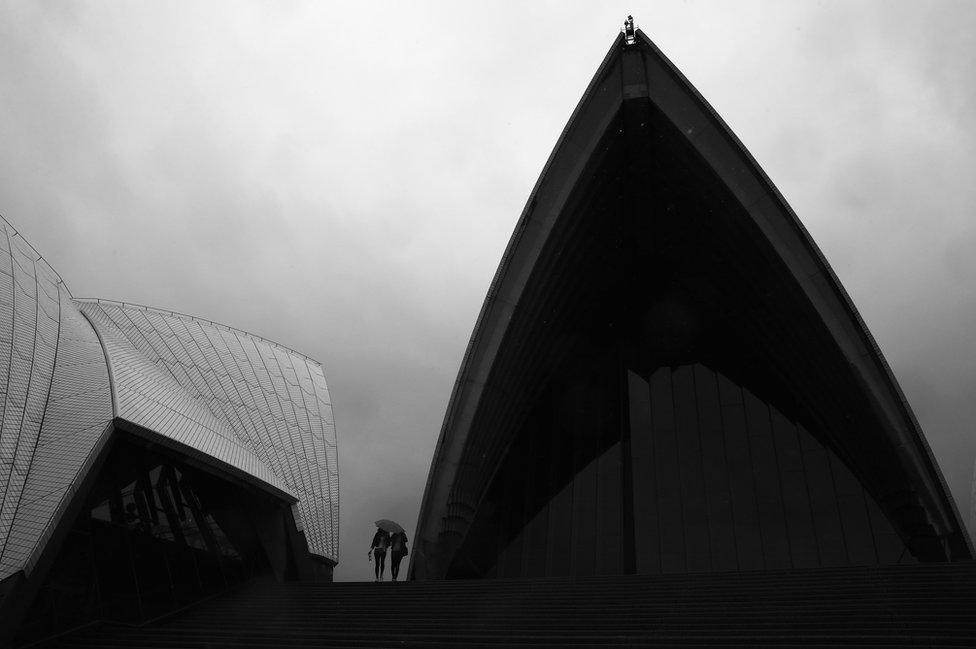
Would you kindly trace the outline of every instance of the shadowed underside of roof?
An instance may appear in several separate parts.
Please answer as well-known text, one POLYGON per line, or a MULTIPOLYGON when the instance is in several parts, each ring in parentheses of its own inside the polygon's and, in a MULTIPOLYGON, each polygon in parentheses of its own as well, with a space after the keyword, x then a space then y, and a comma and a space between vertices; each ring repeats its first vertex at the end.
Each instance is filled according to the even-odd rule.
POLYGON ((320 364, 304 356, 253 335, 201 319, 170 312, 113 302, 88 300, 77 302, 105 338, 117 388, 120 417, 198 450, 296 498, 296 521, 303 526, 311 551, 334 560, 337 556, 338 520, 338 478, 336 438, 329 393, 320 364))
MULTIPOLYGON (((818 248, 770 181, 716 113, 648 38, 638 31, 634 45, 617 38, 570 119, 531 194, 489 290, 458 375, 431 466, 418 523, 415 562, 427 561, 428 576, 443 576, 454 548, 462 543, 489 484, 526 413, 535 388, 551 373, 559 351, 550 341, 557 331, 552 322, 566 301, 575 299, 587 289, 587 278, 576 276, 601 244, 607 256, 594 267, 619 264, 624 278, 640 273, 670 278, 655 289, 694 309, 694 318, 651 309, 644 336, 658 338, 652 355, 675 366, 690 360, 661 348, 661 339, 689 336, 687 322, 714 328, 718 322, 762 365, 774 384, 768 397, 793 404, 792 415, 817 425, 824 439, 869 488, 904 536, 921 525, 952 548, 952 556, 972 556, 972 549, 944 480, 911 410, 870 333, 818 248), (740 290, 743 300, 733 305, 726 296, 740 290), (688 250, 684 258, 668 258, 678 250, 688 250)), ((594 297, 616 287, 592 287, 594 297)))

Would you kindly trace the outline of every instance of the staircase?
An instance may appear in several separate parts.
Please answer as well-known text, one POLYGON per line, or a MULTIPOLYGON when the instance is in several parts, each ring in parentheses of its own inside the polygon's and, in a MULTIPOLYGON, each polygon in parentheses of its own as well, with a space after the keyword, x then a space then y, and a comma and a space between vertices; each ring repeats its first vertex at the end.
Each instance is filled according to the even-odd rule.
POLYGON ((411 647, 429 649, 455 647, 748 647, 759 646, 814 647, 976 647, 976 562, 772 572, 555 579, 325 584, 255 582, 149 627, 96 626, 45 643, 47 647, 219 648, 286 647, 411 647))

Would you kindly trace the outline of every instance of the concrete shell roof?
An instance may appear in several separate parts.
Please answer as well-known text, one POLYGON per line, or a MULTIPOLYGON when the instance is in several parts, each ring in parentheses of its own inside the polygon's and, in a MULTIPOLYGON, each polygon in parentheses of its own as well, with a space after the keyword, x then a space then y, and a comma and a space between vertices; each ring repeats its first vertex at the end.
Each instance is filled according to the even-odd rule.
POLYGON ((29 572, 84 475, 106 440, 113 414, 110 383, 103 353, 95 332, 78 310, 60 277, 5 219, 0 224, 0 380, 2 419, 0 423, 0 580, 22 569, 29 572))
POLYGON ((112 422, 177 450, 198 461, 248 481, 293 503, 296 522, 304 530, 310 551, 336 561, 338 553, 338 475, 336 437, 330 396, 320 363, 282 346, 242 331, 182 314, 109 301, 73 299, 61 278, 6 220, 0 220, 0 449, 0 580, 22 569, 29 573, 84 477, 113 430, 112 422))
MULTIPOLYGON (((466 530, 464 509, 476 508, 480 493, 456 493, 460 475, 470 471, 463 458, 478 457, 472 450, 488 448, 489 441, 469 437, 495 361, 527 283, 561 211, 600 138, 627 99, 645 97, 678 129, 746 211, 785 265, 830 332, 833 339, 859 377, 877 417, 883 422, 890 441, 910 475, 936 532, 943 535, 958 534, 962 528, 956 507, 915 417, 880 350, 827 261, 791 208, 735 135, 683 75, 640 30, 634 46, 625 49, 639 53, 640 64, 625 60, 623 35, 616 39, 568 122, 531 193, 489 289, 460 368, 431 464, 416 531, 418 557, 425 546, 434 549, 445 531, 463 535, 466 530)), ((972 556, 972 544, 963 530, 962 537, 972 556)))
POLYGON ((219 461, 228 469, 296 499, 296 521, 303 527, 311 551, 333 559, 337 558, 338 502, 338 479, 336 437, 330 397, 321 366, 311 359, 262 338, 212 322, 172 312, 102 300, 83 300, 76 302, 101 335, 110 359, 119 417, 199 452, 201 457, 219 461))

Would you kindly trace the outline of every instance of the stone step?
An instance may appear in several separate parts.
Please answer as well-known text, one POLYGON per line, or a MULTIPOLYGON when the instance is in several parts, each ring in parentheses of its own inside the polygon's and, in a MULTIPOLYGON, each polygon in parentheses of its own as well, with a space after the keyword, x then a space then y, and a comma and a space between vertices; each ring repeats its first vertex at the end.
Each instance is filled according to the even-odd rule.
POLYGON ((976 562, 953 564, 713 575, 613 576, 566 579, 311 584, 256 581, 153 625, 138 628, 106 624, 77 631, 45 644, 50 647, 238 649, 270 647, 414 647, 418 649, 526 647, 604 648, 609 647, 841 647, 976 646, 976 562))

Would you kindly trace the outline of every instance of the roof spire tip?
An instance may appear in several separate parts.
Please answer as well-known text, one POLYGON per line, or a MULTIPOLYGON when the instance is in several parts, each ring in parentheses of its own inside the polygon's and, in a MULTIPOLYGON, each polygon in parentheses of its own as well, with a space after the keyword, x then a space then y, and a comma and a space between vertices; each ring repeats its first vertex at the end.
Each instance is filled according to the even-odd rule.
POLYGON ((633 45, 635 42, 635 33, 634 20, 632 15, 628 15, 624 23, 623 31, 625 36, 625 41, 626 45, 633 45))

